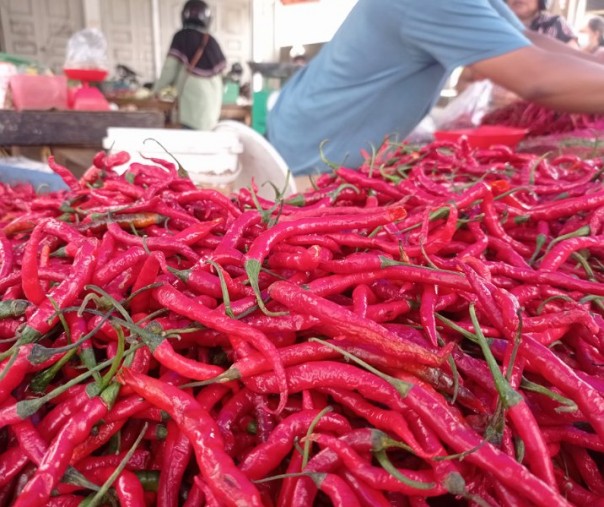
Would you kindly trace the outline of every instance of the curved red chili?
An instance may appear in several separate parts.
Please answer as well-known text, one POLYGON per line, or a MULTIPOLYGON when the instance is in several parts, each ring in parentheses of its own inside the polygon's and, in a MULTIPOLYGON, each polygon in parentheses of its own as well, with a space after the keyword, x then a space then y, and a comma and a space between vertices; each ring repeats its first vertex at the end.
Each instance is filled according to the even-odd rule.
POLYGON ((124 369, 119 374, 120 380, 154 405, 168 412, 188 439, 193 447, 199 468, 209 487, 223 505, 236 507, 240 505, 263 506, 260 496, 254 485, 237 469, 229 456, 224 452, 218 430, 212 418, 202 409, 194 398, 177 388, 153 378, 124 369))

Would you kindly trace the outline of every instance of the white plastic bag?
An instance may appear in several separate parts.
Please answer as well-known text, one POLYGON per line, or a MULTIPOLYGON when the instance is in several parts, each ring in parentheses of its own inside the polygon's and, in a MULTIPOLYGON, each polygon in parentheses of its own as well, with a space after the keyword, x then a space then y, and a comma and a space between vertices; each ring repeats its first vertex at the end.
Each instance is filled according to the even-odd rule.
POLYGON ((460 94, 443 108, 435 119, 435 126, 437 130, 450 130, 477 127, 480 123, 483 116, 489 111, 493 86, 491 80, 484 80, 476 81, 471 84, 460 94))
POLYGON ((435 125, 433 117, 431 115, 427 115, 413 130, 404 140, 410 143, 425 143, 429 142, 433 140, 433 135, 435 130, 435 125))
POLYGON ((93 28, 87 28, 73 34, 68 41, 66 55, 65 68, 92 69, 107 69, 107 42, 105 37, 100 30, 93 28))

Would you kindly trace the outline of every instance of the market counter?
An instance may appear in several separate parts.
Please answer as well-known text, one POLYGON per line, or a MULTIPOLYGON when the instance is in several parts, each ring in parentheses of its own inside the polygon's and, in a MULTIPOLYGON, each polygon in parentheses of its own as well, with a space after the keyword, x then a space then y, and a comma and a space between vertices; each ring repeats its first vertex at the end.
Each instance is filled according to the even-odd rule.
POLYGON ((0 110, 0 146, 62 146, 100 148, 109 127, 164 128, 164 115, 159 111, 76 111, 0 110))
MULTIPOLYGON (((106 95, 107 100, 117 105, 122 111, 159 111, 164 115, 165 119, 166 125, 170 125, 171 121, 171 113, 173 106, 173 102, 159 100, 152 98, 142 99, 138 99, 134 97, 106 95)), ((239 121, 249 126, 251 125, 251 118, 252 108, 251 104, 222 103, 219 120, 232 120, 239 121)))

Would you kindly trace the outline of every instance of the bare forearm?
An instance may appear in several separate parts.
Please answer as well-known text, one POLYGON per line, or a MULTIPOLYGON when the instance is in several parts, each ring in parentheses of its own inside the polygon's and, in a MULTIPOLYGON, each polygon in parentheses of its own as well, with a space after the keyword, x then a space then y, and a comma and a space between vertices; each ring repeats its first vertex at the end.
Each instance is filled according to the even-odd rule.
POLYGON ((554 53, 533 47, 528 47, 501 56, 475 63, 474 68, 494 82, 514 92, 522 98, 563 111, 579 113, 604 113, 604 67, 600 64, 578 57, 579 52, 569 49, 570 53, 554 53))
POLYGON ((525 36, 537 47, 549 51, 553 51, 561 54, 565 54, 577 57, 589 61, 598 61, 591 54, 581 51, 576 41, 567 43, 564 43, 556 39, 546 35, 528 30, 525 32, 525 36))

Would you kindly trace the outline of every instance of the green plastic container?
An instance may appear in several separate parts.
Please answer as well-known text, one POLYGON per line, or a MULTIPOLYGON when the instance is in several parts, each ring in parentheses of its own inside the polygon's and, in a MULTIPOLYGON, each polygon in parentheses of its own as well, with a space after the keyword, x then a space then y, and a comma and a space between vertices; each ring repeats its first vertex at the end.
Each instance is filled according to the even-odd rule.
POLYGON ((270 90, 261 90, 253 93, 252 102, 252 129, 263 135, 266 133, 267 107, 268 98, 270 93, 270 90))
POLYGON ((223 104, 235 104, 239 96, 240 88, 239 84, 233 82, 227 81, 224 86, 223 100, 223 104))

